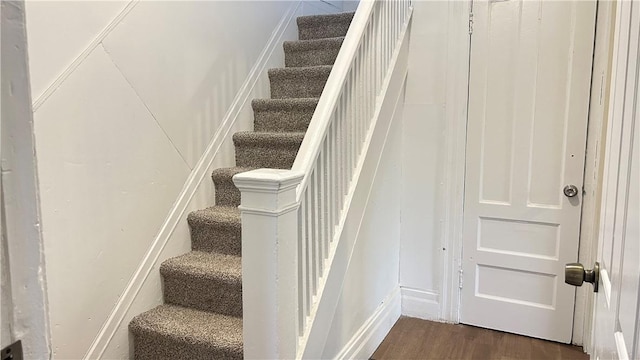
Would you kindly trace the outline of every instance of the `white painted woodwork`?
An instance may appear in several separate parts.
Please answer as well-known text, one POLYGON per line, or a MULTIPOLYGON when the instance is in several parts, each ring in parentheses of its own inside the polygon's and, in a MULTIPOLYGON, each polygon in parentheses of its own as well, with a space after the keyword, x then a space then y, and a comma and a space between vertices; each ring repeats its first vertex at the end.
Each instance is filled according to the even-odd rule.
POLYGON ((242 194, 242 264, 243 286, 243 323, 244 357, 248 359, 281 358, 290 359, 295 357, 297 348, 298 290, 298 243, 297 239, 298 219, 297 211, 299 204, 296 200, 296 188, 299 184, 303 174, 288 170, 260 169, 234 176, 234 182, 242 194))
POLYGON ((563 187, 570 183, 582 190, 595 18, 595 1, 575 2, 510 1, 506 2, 473 2, 474 26, 471 47, 469 110, 466 171, 461 319, 464 323, 562 342, 571 342, 575 289, 563 284, 564 263, 577 261, 582 193, 571 199, 563 195, 563 187))
MULTIPOLYGON (((334 258, 343 258, 351 251, 340 238, 346 234, 345 221, 371 140, 372 132, 380 113, 391 78, 411 17, 410 1, 405 0, 383 1, 361 1, 342 46, 310 124, 291 171, 296 174, 302 174, 302 180, 296 192, 297 222, 287 222, 293 230, 297 235, 295 283, 295 302, 282 293, 277 281, 266 282, 263 286, 272 287, 265 291, 279 301, 298 304, 289 308, 289 313, 271 314, 268 309, 257 307, 255 316, 247 318, 245 309, 245 357, 272 357, 290 353, 290 349, 281 350, 258 345, 276 329, 289 335, 292 331, 299 339, 295 349, 296 357, 316 358, 321 356, 331 323, 320 317, 333 314, 340 294, 340 287, 326 288, 330 273, 338 274, 342 271, 334 265, 334 258), (290 317, 292 313, 296 320, 292 323, 290 317)), ((245 234, 261 224, 255 218, 246 215, 253 208, 266 208, 267 204, 248 204, 249 198, 245 199, 245 190, 240 186, 242 192, 243 240, 243 263, 245 260, 245 234)), ((262 261, 243 268, 244 290, 251 286, 245 282, 281 265, 262 261)), ((235 182, 267 181, 268 172, 253 177, 250 173, 235 176, 235 182)), ((278 272, 273 279, 286 276, 278 272)), ((266 235, 278 239, 278 233, 266 235)))
POLYGON ((617 7, 612 74, 611 97, 606 147, 600 229, 598 242, 597 257, 601 267, 600 280, 600 289, 596 296, 594 311, 593 343, 595 359, 637 359, 640 355, 638 336, 640 293, 640 147, 640 93, 638 89, 640 44, 640 10, 636 4, 621 2, 617 7))
POLYGON ((0 31, 3 37, 0 43, 1 61, 1 127, 0 217, 1 245, 0 266, 1 285, 0 306, 1 328, 0 347, 4 347, 17 340, 22 340, 24 359, 48 359, 50 355, 51 338, 47 302, 47 283, 45 267, 39 198, 37 160, 34 150, 34 124, 31 106, 24 2, 0 2, 0 31))
MULTIPOLYGON (((596 260, 596 252, 600 215, 600 207, 602 188, 602 180, 610 93, 611 75, 610 71, 611 65, 616 13, 616 2, 600 2, 597 9, 596 30, 594 48, 591 94, 587 135, 587 148, 585 162, 584 191, 582 207, 579 255, 579 262, 585 264, 593 264, 596 260)), ((592 347, 591 343, 593 306, 595 295, 591 287, 584 286, 576 289, 576 297, 574 315, 574 326, 572 344, 581 345, 586 353, 592 353, 592 347)))

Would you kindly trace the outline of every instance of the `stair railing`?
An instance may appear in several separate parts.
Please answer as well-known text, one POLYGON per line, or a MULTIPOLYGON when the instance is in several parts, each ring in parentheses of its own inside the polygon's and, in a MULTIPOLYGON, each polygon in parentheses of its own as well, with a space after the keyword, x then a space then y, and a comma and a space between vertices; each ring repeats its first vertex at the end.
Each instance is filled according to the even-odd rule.
POLYGON ((260 169, 236 175, 233 181, 241 191, 242 235, 243 316, 244 358, 300 358, 309 339, 309 332, 320 300, 323 294, 325 277, 334 257, 336 245, 341 234, 345 218, 369 143, 372 129, 382 102, 381 93, 388 82, 392 71, 391 61, 399 45, 400 36, 409 24, 412 10, 410 0, 361 0, 345 38, 291 170, 260 169))

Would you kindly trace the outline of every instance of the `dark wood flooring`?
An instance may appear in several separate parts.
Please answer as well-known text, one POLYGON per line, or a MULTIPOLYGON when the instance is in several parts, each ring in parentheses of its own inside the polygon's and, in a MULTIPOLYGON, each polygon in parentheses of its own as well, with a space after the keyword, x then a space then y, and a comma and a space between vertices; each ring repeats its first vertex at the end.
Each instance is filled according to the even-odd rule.
POLYGON ((581 347, 563 344, 512 334, 465 325, 446 324, 405 317, 401 317, 372 356, 373 360, 392 359, 453 359, 457 360, 468 359, 488 359, 495 360, 518 359, 542 360, 553 359, 573 359, 586 360, 590 357, 582 351, 581 347))

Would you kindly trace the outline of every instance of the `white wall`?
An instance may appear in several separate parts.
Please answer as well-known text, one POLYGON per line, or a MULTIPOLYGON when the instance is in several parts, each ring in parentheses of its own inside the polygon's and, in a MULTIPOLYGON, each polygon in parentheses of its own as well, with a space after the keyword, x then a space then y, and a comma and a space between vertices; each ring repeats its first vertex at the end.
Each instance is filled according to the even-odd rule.
POLYGON ((403 296, 410 288, 414 297, 421 297, 426 301, 432 300, 437 302, 440 288, 439 280, 442 272, 442 248, 440 241, 444 209, 443 189, 445 151, 444 138, 446 122, 445 113, 446 59, 448 6, 446 2, 418 1, 414 3, 413 25, 410 43, 409 62, 402 136, 403 150, 402 162, 403 172, 402 203, 402 239, 400 257, 400 284, 403 288, 403 296))
MULTIPOLYGON (((458 250, 450 244, 455 242, 455 222, 462 220, 450 217, 460 199, 453 200, 455 193, 460 191, 460 179, 456 180, 451 174, 464 168, 464 162, 454 158, 460 151, 459 124, 464 122, 466 107, 466 91, 460 83, 466 74, 465 66, 459 64, 467 55, 456 50, 468 46, 468 35, 463 13, 468 9, 468 2, 426 1, 415 1, 414 8, 402 135, 402 217, 400 263, 400 280, 403 314, 428 319, 452 320, 447 304, 457 298, 450 295, 452 279, 448 279, 449 268, 456 265, 453 260, 458 250)), ((464 150, 464 136, 462 136, 462 154, 464 150)))
POLYGON ((35 115, 35 133, 39 167, 43 230, 46 254, 53 352, 55 358, 129 358, 127 323, 131 318, 161 302, 160 276, 157 269, 162 260, 189 251, 189 232, 185 219, 188 212, 213 204, 213 186, 209 178, 211 168, 233 165, 233 147, 228 134, 251 127, 252 115, 249 103, 253 97, 268 97, 267 67, 282 65, 281 41, 296 37, 294 16, 304 11, 297 2, 27 2, 27 25, 35 115))

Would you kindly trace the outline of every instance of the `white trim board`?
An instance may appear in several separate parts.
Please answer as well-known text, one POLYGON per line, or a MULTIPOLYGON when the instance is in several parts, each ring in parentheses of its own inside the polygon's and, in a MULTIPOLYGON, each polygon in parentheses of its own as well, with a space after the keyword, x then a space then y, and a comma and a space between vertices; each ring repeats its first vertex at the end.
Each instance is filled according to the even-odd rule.
POLYGON ((41 222, 40 197, 30 91, 24 1, 2 3, 1 23, 2 40, 1 44, 2 58, 1 100, 2 104, 2 134, 0 188, 0 216, 3 260, 2 289, 2 308, 4 312, 2 331, 10 331, 1 335, 4 341, 22 340, 24 359, 43 359, 51 357, 51 329, 49 315, 45 258, 41 222))
POLYGON ((252 93, 259 80, 265 73, 271 59, 284 41, 289 39, 285 37, 291 27, 296 25, 295 19, 299 14, 303 0, 292 2, 292 3, 276 27, 273 33, 235 98, 219 128, 186 181, 182 190, 155 238, 133 276, 85 355, 83 359, 96 359, 101 358, 120 327, 135 299, 158 260, 162 252, 188 208, 189 205, 202 181, 209 178, 212 165, 216 157, 244 109, 250 106, 252 93))
POLYGON ((447 140, 445 178, 445 191, 446 207, 441 242, 444 254, 441 282, 441 299, 438 319, 445 321, 458 323, 460 319, 459 315, 460 303, 459 273, 461 269, 462 260, 464 188, 465 176, 468 93, 470 49, 470 36, 468 32, 468 24, 472 1, 449 2, 449 36, 452 40, 448 42, 447 54, 448 64, 446 78, 446 121, 447 125, 446 136, 447 140))
POLYGON ((370 357, 381 343, 399 318, 401 314, 401 292, 400 288, 395 288, 385 299, 379 306, 371 316, 352 337, 334 359, 362 359, 370 357))
MULTIPOLYGON (((596 24, 596 30, 592 74, 590 107, 587 134, 586 155, 585 163, 582 211, 579 252, 579 261, 589 268, 595 262, 600 215, 600 204, 602 188, 607 122, 609 99, 609 89, 611 81, 612 47, 613 35, 616 20, 615 3, 606 1, 602 1, 598 4, 596 24)), ((591 288, 584 286, 576 288, 576 294, 572 343, 578 345, 583 345, 585 351, 589 353, 593 350, 591 344, 592 321, 591 317, 595 298, 591 288)))
POLYGON ((402 315, 427 320, 440 320, 441 306, 439 294, 435 292, 409 288, 405 287, 400 287, 401 297, 401 309, 402 315))

